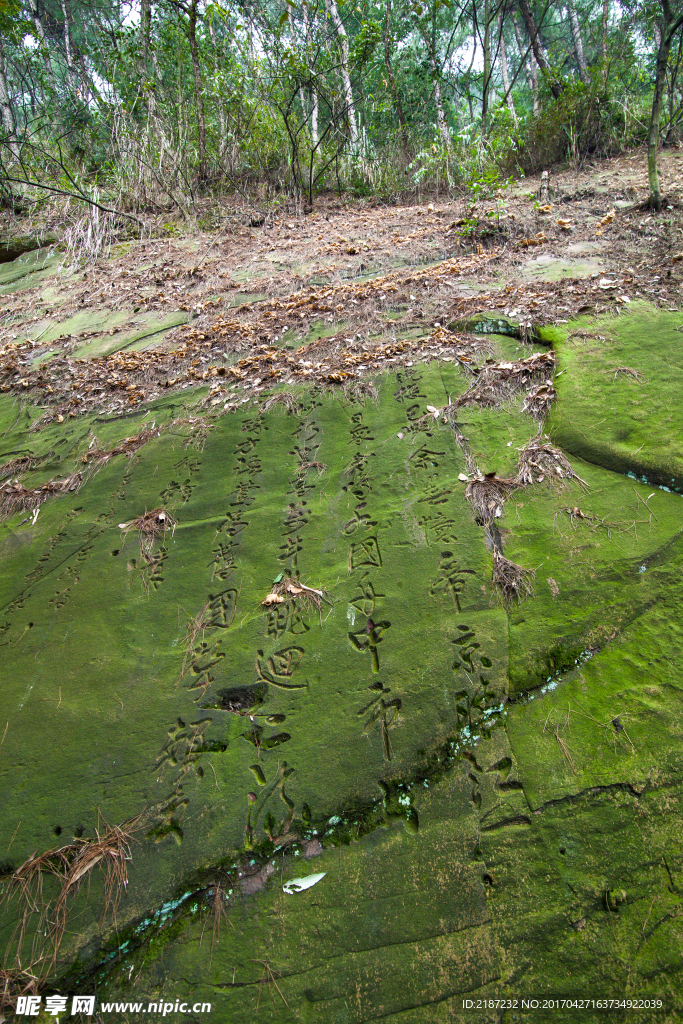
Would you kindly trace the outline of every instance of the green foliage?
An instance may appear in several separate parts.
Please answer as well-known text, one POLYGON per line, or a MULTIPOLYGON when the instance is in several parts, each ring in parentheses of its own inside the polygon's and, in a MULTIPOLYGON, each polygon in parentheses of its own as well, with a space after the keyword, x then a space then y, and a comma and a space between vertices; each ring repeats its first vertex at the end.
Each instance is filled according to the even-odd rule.
POLYGON ((644 140, 648 113, 643 108, 643 99, 637 97, 630 110, 625 103, 618 101, 601 71, 596 70, 588 84, 577 81, 568 84, 557 102, 547 104, 537 116, 530 119, 522 135, 519 161, 524 170, 532 173, 555 162, 565 160, 576 161, 588 155, 609 156, 644 140))
MULTIPOLYGON (((378 0, 337 1, 338 19, 322 1, 273 0, 246 8, 232 0, 199 7, 194 43, 190 45, 190 20, 175 0, 152 4, 147 40, 143 23, 127 23, 124 8, 101 1, 51 0, 40 6, 37 26, 28 0, 0 0, 0 23, 7 88, 17 139, 7 134, 8 115, 4 110, 0 160, 14 162, 20 145, 22 165, 38 180, 79 174, 87 186, 107 187, 133 209, 168 203, 187 213, 199 188, 233 187, 239 181, 313 196, 317 188, 347 189, 360 194, 453 188, 540 167, 559 160, 612 153, 641 141, 647 120, 656 47, 654 28, 658 4, 640 5, 635 12, 612 5, 607 35, 608 64, 603 63, 601 10, 578 3, 588 73, 582 82, 568 19, 556 4, 546 8, 541 25, 551 71, 535 85, 519 65, 527 46, 526 29, 506 16, 502 22, 516 116, 503 103, 497 13, 493 12, 488 26, 492 75, 484 117, 482 70, 470 60, 473 40, 482 45, 485 12, 477 10, 476 24, 465 0, 392 0, 390 11, 378 0)), ((676 46, 671 51, 664 130, 676 131, 683 104, 682 54, 676 46)))
POLYGON ((363 68, 372 57, 382 38, 382 29, 378 22, 371 20, 362 22, 360 30, 354 39, 350 52, 350 58, 353 65, 359 69, 363 68))

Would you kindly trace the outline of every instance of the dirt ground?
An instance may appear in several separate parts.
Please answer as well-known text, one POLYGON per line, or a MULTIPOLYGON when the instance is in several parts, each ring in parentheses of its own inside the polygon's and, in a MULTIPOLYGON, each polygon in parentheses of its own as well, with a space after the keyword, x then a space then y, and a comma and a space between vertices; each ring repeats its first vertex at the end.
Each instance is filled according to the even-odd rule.
MULTIPOLYGON (((578 313, 602 313, 643 297, 666 308, 678 307, 683 266, 683 153, 673 149, 660 155, 666 206, 659 216, 647 211, 646 157, 643 151, 550 175, 547 203, 540 176, 523 179, 474 205, 468 196, 392 206, 323 198, 311 215, 273 215, 202 200, 197 221, 221 225, 212 233, 199 232, 121 244, 94 264, 62 266, 47 280, 4 286, 0 357, 0 388, 45 408, 44 420, 80 414, 94 408, 117 413, 155 398, 165 391, 209 382, 209 404, 230 407, 275 385, 314 380, 347 387, 382 366, 461 349, 470 319, 477 313, 498 311, 526 329, 568 320, 578 313)), ((8 222, 7 235, 20 232, 8 222)))

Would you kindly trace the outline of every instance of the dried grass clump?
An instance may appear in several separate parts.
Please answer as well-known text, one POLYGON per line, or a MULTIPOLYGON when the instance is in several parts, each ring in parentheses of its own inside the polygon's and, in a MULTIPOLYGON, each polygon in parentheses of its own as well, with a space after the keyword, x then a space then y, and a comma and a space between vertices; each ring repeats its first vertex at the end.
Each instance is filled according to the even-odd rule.
MULTIPOLYGON (((39 995, 41 988, 41 979, 29 971, 18 967, 9 969, 0 967, 0 1014, 10 1013, 14 1014, 18 998, 22 996, 34 996, 39 995)), ((2 1020, 8 1019, 3 1016, 2 1020)))
POLYGON ((118 455, 124 454, 131 457, 150 440, 154 437, 158 437, 161 432, 157 429, 147 429, 136 435, 125 438, 112 448, 108 449, 96 448, 89 449, 81 460, 85 463, 93 463, 99 465, 104 465, 112 458, 118 455))
MULTIPOLYGON (((214 948, 220 940, 221 927, 225 924, 231 924, 227 912, 228 894, 225 883, 221 881, 215 881, 210 884, 205 891, 208 914, 208 919, 211 923, 210 965, 212 961, 214 948)), ((202 941, 207 922, 205 922, 200 937, 200 947, 202 941)))
POLYGON ((286 576, 273 584, 270 592, 261 603, 266 608, 292 601, 308 609, 314 608, 320 615, 323 603, 329 603, 325 590, 312 588, 300 582, 298 578, 286 576))
POLYGON ((179 418, 172 420, 169 426, 173 428, 177 426, 187 426, 190 430, 190 434, 183 440, 183 447, 187 450, 190 446, 194 446, 198 451, 203 451, 210 430, 212 425, 205 416, 179 418))
POLYGON ((348 402, 361 404, 370 401, 376 401, 378 398, 378 389, 374 382, 367 380, 351 381, 344 385, 342 389, 345 398, 348 402))
POLYGON ((23 456, 11 460, 0 467, 0 480, 9 477, 16 477, 34 468, 38 461, 31 456, 23 456))
POLYGON ((156 540, 160 537, 164 538, 169 529, 173 535, 178 522, 163 508, 156 508, 126 523, 120 523, 118 527, 124 531, 124 537, 127 537, 128 533, 135 531, 138 535, 141 557, 149 562, 153 555, 156 540))
POLYGON ((523 567, 505 558, 498 547, 494 545, 493 554, 493 581, 500 588, 505 602, 509 604, 516 599, 519 603, 525 597, 534 595, 533 581, 535 577, 535 571, 523 567))
POLYGON ((0 905, 8 906, 16 900, 19 922, 10 940, 17 967, 7 972, 10 978, 1 978, 8 986, 20 979, 12 976, 24 975, 29 986, 45 977, 56 963, 62 939, 66 931, 71 898, 97 864, 104 873, 104 892, 102 920, 110 911, 114 917, 128 880, 128 863, 131 859, 130 844, 135 833, 142 827, 141 815, 119 826, 107 827, 103 835, 97 829, 94 839, 76 839, 73 843, 30 857, 6 879, 0 905), (38 975, 29 974, 19 968, 28 931, 32 932, 31 969, 38 968, 38 975), (48 896, 44 890, 45 877, 56 879, 57 887, 56 895, 48 896), (29 929, 29 921, 34 917, 34 927, 29 929))
POLYGON ((603 370, 604 373, 613 373, 615 381, 618 375, 623 375, 639 384, 643 384, 645 381, 644 376, 641 372, 631 368, 623 366, 621 366, 603 370))
POLYGON ((493 407, 513 398, 515 394, 552 377, 555 365, 555 358, 553 352, 545 352, 535 354, 523 360, 507 363, 490 364, 477 371, 475 383, 464 394, 457 398, 454 404, 460 406, 473 403, 484 406, 493 407))
POLYGON ((7 518, 20 511, 27 509, 31 510, 35 509, 52 495, 76 491, 80 488, 82 481, 81 473, 75 473, 61 480, 50 480, 40 487, 30 489, 25 487, 17 481, 7 483, 0 486, 0 520, 7 518))
POLYGON ((486 475, 479 474, 475 479, 468 482, 465 491, 465 496, 474 510, 477 521, 481 524, 491 523, 494 519, 502 516, 504 502, 516 485, 517 480, 497 477, 495 473, 486 475))
POLYGON ((300 414, 301 410, 301 405, 295 394, 290 391, 284 390, 270 396, 260 404, 259 408, 261 413, 266 413, 279 404, 283 405, 289 414, 294 415, 300 414))
MULTIPOLYGON (((107 258, 120 229, 115 211, 106 211, 91 205, 67 227, 63 237, 65 252, 65 264, 73 267, 84 263, 95 262, 98 258, 107 258)), ((97 187, 94 191, 95 201, 99 199, 97 187)))
POLYGON ((586 482, 578 476, 562 452, 550 443, 549 438, 545 435, 539 435, 523 448, 519 454, 517 475, 514 482, 520 485, 527 485, 536 482, 542 482, 545 478, 564 480, 576 480, 583 485, 587 486, 586 482))
POLYGON ((199 614, 195 616, 189 615, 186 626, 186 632, 181 644, 183 652, 183 659, 180 676, 180 680, 184 677, 195 654, 195 645, 200 634, 203 643, 206 630, 209 626, 209 622, 210 616, 207 615, 209 608, 208 600, 203 606, 199 614))
POLYGON ((545 418, 557 396, 553 384, 551 380, 547 380, 529 392, 522 406, 522 411, 528 413, 536 419, 541 420, 545 418))

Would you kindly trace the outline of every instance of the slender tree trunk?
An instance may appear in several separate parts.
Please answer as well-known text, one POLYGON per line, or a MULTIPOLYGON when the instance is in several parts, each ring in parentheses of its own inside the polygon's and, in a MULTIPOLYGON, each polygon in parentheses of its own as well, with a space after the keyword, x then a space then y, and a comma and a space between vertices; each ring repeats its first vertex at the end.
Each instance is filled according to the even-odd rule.
POLYGON ((609 0, 603 0, 603 7, 601 33, 601 41, 603 62, 606 66, 607 63, 607 29, 609 14, 609 0))
POLYGON ((569 19, 573 42, 580 76, 582 81, 587 82, 588 78, 586 61, 585 60, 582 40, 578 18, 575 5, 573 0, 568 0, 566 7, 569 19))
MULTIPOLYGON (((318 92, 314 83, 311 87, 311 138, 313 147, 317 147, 319 140, 318 119, 319 121, 319 105, 318 92)), ((305 29, 306 43, 309 52, 312 48, 312 37, 309 8, 307 4, 303 4, 303 13, 305 29)), ((314 70, 309 63, 309 69, 313 75, 314 70)))
POLYGON ((407 160, 409 159, 409 144, 407 128, 401 96, 396 84, 391 61, 390 27, 391 11, 391 0, 387 0, 384 33, 384 57, 387 79, 392 94, 392 98, 399 122, 404 153, 407 160))
POLYGON ((4 52, 2 44, 2 37, 0 34, 0 109, 2 117, 2 122, 4 131, 9 148, 13 158, 18 161, 19 155, 19 149, 16 137, 16 128, 14 114, 11 105, 6 76, 6 68, 4 52))
POLYGON ((482 105, 482 135, 486 136, 489 99, 489 91, 491 76, 490 39, 490 0, 485 0, 484 5, 484 18, 483 57, 482 105))
POLYGON ((515 36, 520 56, 520 61, 522 61, 528 89, 532 96, 534 114, 538 111, 539 104, 538 95, 538 79, 534 64, 533 52, 531 51, 525 56, 526 49, 523 45, 518 23, 515 15, 513 15, 513 23, 515 36))
POLYGON ((448 147, 450 142, 450 138, 446 122, 441 90, 438 75, 438 71, 433 54, 430 57, 430 65, 433 77, 434 91, 434 99, 436 111, 438 132, 443 146, 448 147))
POLYGON ((342 62, 341 71, 349 124, 351 146, 355 149, 358 144, 359 133, 352 87, 349 70, 349 50, 347 34, 337 8, 336 0, 326 0, 326 6, 340 41, 342 56, 342 62))
POLYGON ((67 77, 69 84, 72 89, 76 89, 76 78, 73 61, 73 55, 70 26, 71 26, 71 17, 69 8, 66 0, 61 0, 61 8, 63 15, 64 22, 63 27, 63 35, 66 59, 67 71, 67 77))
POLYGON ((221 86, 221 77, 219 69, 218 49, 213 26, 213 21, 209 20, 209 31, 214 53, 214 80, 217 91, 217 108, 219 127, 220 141, 219 150, 221 157, 223 157, 227 134, 226 129, 226 123, 223 94, 221 86))
POLYGON ((198 0, 194 0, 189 8, 188 27, 188 34, 194 77, 195 101, 197 117, 199 160, 198 176, 200 181, 205 181, 207 172, 206 161, 206 139, 204 106, 201 73, 196 31, 198 14, 198 0))
POLYGON ((517 121, 517 117, 512 96, 511 94, 507 53, 504 35, 504 27, 502 11, 498 12, 498 39, 501 69, 501 75, 508 108, 515 122, 517 121))
POLYGON ((437 124, 438 135, 442 145, 447 148, 451 142, 447 126, 439 77, 439 71, 436 58, 436 25, 435 21, 436 7, 432 5, 432 20, 431 31, 423 27, 421 34, 426 47, 433 84, 433 92, 437 124))
POLYGON ((54 78, 49 54, 49 50, 46 40, 44 27, 39 15, 36 0, 29 0, 29 4, 31 11, 31 15, 36 32, 36 36, 42 51, 46 72, 48 82, 54 85, 54 78))
POLYGON ((538 66, 548 83, 555 99, 560 97, 562 90, 562 86, 551 72, 548 62, 539 38, 539 31, 534 19, 528 0, 518 0, 518 5, 527 30, 536 62, 538 66))
POLYGON ((140 24, 141 46, 140 61, 143 72, 146 78, 149 56, 151 29, 151 0, 141 0, 140 13, 140 24))
POLYGON ((670 0, 660 0, 663 14, 663 21, 657 58, 655 89, 648 135, 648 175, 650 191, 650 206, 657 211, 661 210, 662 201, 657 162, 657 154, 659 143, 662 100, 664 91, 669 53, 673 37, 683 26, 683 13, 672 22, 670 0))
POLYGON ((540 69, 534 57, 533 51, 530 51, 529 56, 529 60, 530 72, 533 84, 533 111, 535 115, 540 111, 539 79, 540 69))
POLYGON ((678 73, 680 69, 683 44, 683 37, 679 37, 677 54, 675 64, 668 79, 669 117, 668 116, 669 123, 665 140, 666 143, 670 143, 674 125, 675 95, 678 77, 678 73))

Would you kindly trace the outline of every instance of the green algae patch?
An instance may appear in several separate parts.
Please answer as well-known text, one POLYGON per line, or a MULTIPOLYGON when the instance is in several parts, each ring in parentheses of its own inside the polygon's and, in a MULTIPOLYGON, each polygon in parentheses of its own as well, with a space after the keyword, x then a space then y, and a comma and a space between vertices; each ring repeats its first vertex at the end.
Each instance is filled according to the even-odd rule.
POLYGON ((90 310, 77 312, 66 320, 56 322, 53 316, 46 317, 43 321, 39 321, 32 330, 32 335, 35 340, 39 340, 44 345, 55 341, 77 336, 87 332, 100 331, 107 327, 116 328, 126 321, 127 316, 126 312, 114 312, 106 308, 94 312, 90 310))
POLYGON ((548 683, 555 674, 572 667, 585 652, 604 646, 653 603, 668 598, 674 568, 679 562, 681 497, 668 493, 573 459, 573 468, 588 486, 547 481, 536 487, 517 490, 507 502, 501 526, 506 557, 535 571, 535 598, 510 610, 510 678, 512 690, 519 692, 548 683))
POLYGON ((678 783, 683 765, 683 674, 673 653, 681 647, 681 623, 675 611, 682 597, 678 590, 656 602, 630 623, 621 636, 611 641, 566 677, 550 681, 534 699, 514 709, 508 727, 511 743, 525 786, 525 793, 532 808, 595 787, 612 787, 637 796, 653 787, 669 787, 678 783))
POLYGON ((45 249, 57 243, 58 239, 54 236, 48 236, 24 235, 22 236, 10 236, 7 241, 0 244, 0 265, 9 262, 13 262, 22 255, 28 253, 41 249, 45 249))
MULTIPOLYGON (((374 1020, 467 1021, 474 1011, 462 1007, 465 999, 577 998, 578 991, 601 992, 600 998, 659 998, 673 1021, 679 1003, 681 927, 676 879, 683 863, 676 829, 681 805, 680 785, 650 788, 639 795, 625 787, 592 789, 530 809, 524 798, 512 752, 501 735, 499 743, 483 744, 415 799, 421 829, 412 834, 397 820, 358 840, 339 845, 332 818, 326 848, 313 846, 295 856, 271 858, 258 872, 239 875, 219 893, 223 910, 219 926, 214 904, 219 878, 186 897, 176 911, 167 903, 166 922, 143 947, 126 940, 95 974, 102 1000, 184 1000, 209 1002, 220 1019, 247 1023, 266 1011, 272 1020, 313 1022, 374 1020), (313 886, 293 895, 283 891, 289 879, 321 875, 313 886)), ((495 1005, 476 1012, 477 1021, 500 1021, 495 1005)), ((628 1020, 627 1013, 611 1011, 609 1019, 628 1020)))
POLYGON ((458 426, 467 438, 472 457, 482 473, 495 473, 500 477, 514 477, 520 450, 536 435, 536 427, 530 417, 521 411, 522 400, 518 400, 498 409, 482 409, 475 406, 462 407, 458 420, 458 426))
POLYGON ((628 473, 658 485, 679 489, 683 486, 683 414, 679 397, 683 374, 683 343, 680 314, 656 309, 639 302, 619 316, 595 322, 584 320, 569 325, 566 340, 555 345, 558 357, 558 372, 555 384, 559 399, 549 418, 548 428, 554 440, 570 453, 619 473, 628 473))
POLYGON ((57 273, 63 257, 49 248, 27 252, 10 262, 0 264, 0 294, 8 294, 29 287, 33 287, 57 273))
MULTIPOLYGON (((53 845, 60 834, 94 833, 98 804, 114 822, 145 813, 146 835, 120 914, 123 922, 168 899, 169 882, 217 862, 231 849, 271 850, 285 837, 336 813, 341 806, 371 806, 384 792, 381 782, 415 774, 431 751, 469 728, 471 700, 481 709, 499 707, 508 677, 506 615, 489 602, 489 552, 462 496, 464 459, 452 432, 430 430, 425 411, 464 391, 468 381, 453 365, 430 364, 384 377, 377 402, 360 405, 313 391, 295 415, 276 405, 268 414, 251 409, 210 422, 201 441, 183 423, 149 439, 131 458, 118 455, 84 478, 80 490, 44 501, 34 522, 16 514, 2 527, 2 550, 14 567, 0 582, 1 636, 10 680, 2 696, 8 729, 3 746, 4 826, 10 832, 23 820, 12 847, 13 864, 53 845), (320 609, 295 599, 264 605, 275 580, 284 577, 321 592, 320 609), (155 508, 170 518, 151 538, 135 523, 155 508), (41 742, 46 732, 60 735, 58 745, 41 742)), ((121 441, 122 422, 90 417, 51 426, 37 436, 48 459, 24 477, 37 486, 53 474, 78 470, 95 432, 99 448, 121 441)), ((186 396, 174 396, 126 419, 125 431, 162 423, 186 396)), ((18 419, 6 453, 32 444, 28 417, 18 419)), ((412 827, 419 827, 410 802, 402 809, 394 793, 391 806, 412 827)))
POLYGON ((545 282, 585 278, 604 271, 604 260, 593 258, 571 260, 559 258, 549 254, 544 254, 526 262, 520 269, 525 278, 536 281, 545 282))
POLYGON ((133 329, 126 329, 131 314, 125 314, 122 318, 117 320, 117 332, 111 331, 106 335, 89 339, 73 352, 73 359, 90 359, 105 356, 124 349, 139 350, 151 347, 159 342, 167 331, 188 322, 190 318, 188 312, 176 311, 162 316, 147 314, 139 316, 134 322, 137 326, 133 329))
MULTIPOLYGON (((541 482, 512 489, 518 457, 538 432, 518 400, 493 408, 461 407, 449 423, 436 412, 465 393, 471 378, 445 361, 402 368, 375 380, 377 399, 361 402, 310 387, 219 417, 197 409, 207 390, 189 389, 117 418, 91 415, 31 430, 40 411, 0 398, 1 461, 32 456, 22 481, 36 487, 58 475, 83 472, 81 489, 44 499, 36 516, 16 513, 0 526, 0 639, 6 671, 0 706, 0 765, 7 872, 38 851, 96 833, 102 813, 111 825, 142 816, 115 925, 101 916, 104 881, 96 871, 71 900, 75 926, 62 944, 66 991, 98 991, 101 999, 209 1002, 220 1020, 253 1022, 259 1009, 282 1021, 467 1020, 462 999, 590 993, 663 998, 668 1013, 680 988, 679 945, 681 682, 675 652, 680 649, 680 498, 568 452, 585 486, 549 471, 541 482), (492 537, 509 560, 535 572, 535 596, 507 608, 492 589, 492 537), (474 467, 509 484, 490 530, 483 530, 464 495, 474 467), (89 467, 88 451, 105 451, 146 430, 144 445, 89 467), (324 876, 298 893, 286 893, 283 883, 313 874, 324 876)), ((558 418, 576 397, 564 382, 584 369, 578 358, 572 363, 561 341, 558 418)), ((515 357, 518 338, 491 336, 495 352, 515 357)), ((2 909, 0 928, 8 940, 17 917, 2 909)), ((585 433, 602 437, 598 416, 585 433)))

